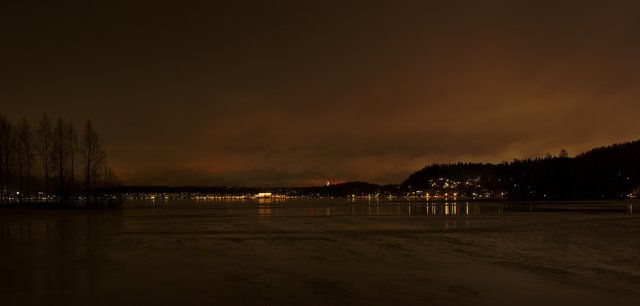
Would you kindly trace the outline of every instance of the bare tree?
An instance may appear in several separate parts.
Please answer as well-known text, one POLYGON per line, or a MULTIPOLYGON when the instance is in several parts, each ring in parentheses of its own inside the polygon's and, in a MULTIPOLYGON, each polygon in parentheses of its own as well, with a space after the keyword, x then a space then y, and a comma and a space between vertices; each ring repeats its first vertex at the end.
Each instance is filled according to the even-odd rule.
POLYGON ((68 127, 66 122, 63 121, 61 117, 58 117, 54 126, 53 131, 54 135, 53 140, 52 161, 55 166, 55 175, 57 179, 57 191, 61 201, 64 196, 68 188, 66 183, 68 171, 69 159, 71 152, 71 141, 68 127))
POLYGON ((77 165, 78 141, 77 132, 73 123, 70 119, 67 125, 67 135, 69 138, 69 181, 70 191, 72 194, 75 190, 75 173, 77 165))
POLYGON ((11 174, 11 163, 13 144, 12 126, 10 121, 7 120, 4 116, 0 116, 0 204, 8 202, 9 197, 11 174))
POLYGON ((88 120, 85 125, 84 132, 81 144, 82 150, 83 165, 85 173, 85 190, 88 192, 95 187, 100 178, 101 171, 106 158, 106 153, 103 147, 102 142, 92 124, 91 120, 88 120))
POLYGON ((39 123, 37 131, 37 150, 40 160, 43 173, 43 182, 45 191, 45 195, 48 196, 49 192, 50 171, 52 166, 51 159, 52 143, 52 139, 53 133, 51 123, 49 117, 45 113, 39 123))
POLYGON ((31 182, 33 162, 33 133, 30 125, 26 118, 23 118, 18 125, 16 132, 16 138, 18 174, 18 190, 20 193, 19 198, 29 197, 31 192, 31 182))
POLYGON ((121 185, 121 183, 117 176, 112 168, 105 163, 104 168, 104 177, 103 184, 105 188, 107 188, 116 187, 121 185))

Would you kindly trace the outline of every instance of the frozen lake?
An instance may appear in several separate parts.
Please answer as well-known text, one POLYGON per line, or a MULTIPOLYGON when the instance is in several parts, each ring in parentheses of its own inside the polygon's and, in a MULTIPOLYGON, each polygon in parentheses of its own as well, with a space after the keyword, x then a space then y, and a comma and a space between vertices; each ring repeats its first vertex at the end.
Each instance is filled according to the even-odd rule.
POLYGON ((637 305, 640 298, 640 202, 480 203, 468 202, 429 204, 423 202, 359 201, 336 200, 295 200, 284 202, 241 201, 237 202, 151 201, 128 202, 123 209, 95 210, 0 209, 0 305, 396 305, 637 305))

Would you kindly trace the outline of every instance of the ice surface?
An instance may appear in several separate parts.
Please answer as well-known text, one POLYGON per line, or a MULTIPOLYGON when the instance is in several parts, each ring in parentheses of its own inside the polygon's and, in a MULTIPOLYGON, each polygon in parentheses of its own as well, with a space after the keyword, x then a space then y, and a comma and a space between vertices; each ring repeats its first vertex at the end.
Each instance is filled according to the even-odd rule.
POLYGON ((444 204, 437 204, 436 210, 423 203, 358 203, 336 200, 329 202, 315 201, 260 204, 254 203, 140 203, 116 210, 78 210, 0 209, 0 304, 5 305, 436 305, 636 305, 640 299, 640 217, 627 203, 510 204, 471 203, 469 211, 464 203, 456 203, 456 214, 444 214, 444 204))

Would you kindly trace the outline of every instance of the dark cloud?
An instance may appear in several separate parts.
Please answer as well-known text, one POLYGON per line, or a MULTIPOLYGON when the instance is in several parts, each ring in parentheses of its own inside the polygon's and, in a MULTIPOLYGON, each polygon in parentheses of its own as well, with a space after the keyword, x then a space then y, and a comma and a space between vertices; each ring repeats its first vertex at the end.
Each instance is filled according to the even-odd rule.
POLYGON ((26 115, 34 119, 44 112, 78 119, 93 118, 107 143, 111 162, 125 182, 140 184, 247 184, 304 184, 313 179, 367 180, 382 183, 398 182, 414 170, 432 162, 477 161, 492 162, 557 153, 562 147, 575 154, 594 146, 638 138, 640 128, 634 123, 640 110, 638 80, 640 43, 638 39, 640 6, 634 1, 374 1, 104 1, 100 3, 74 2, 2 4, 0 22, 2 35, 0 89, 1 112, 13 117, 26 115))

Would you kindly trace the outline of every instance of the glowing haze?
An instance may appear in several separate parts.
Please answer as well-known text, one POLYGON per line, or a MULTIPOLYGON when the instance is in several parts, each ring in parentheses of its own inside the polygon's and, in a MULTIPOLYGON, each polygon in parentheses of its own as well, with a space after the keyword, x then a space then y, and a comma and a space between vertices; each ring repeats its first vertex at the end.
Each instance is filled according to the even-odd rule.
POLYGON ((573 155, 591 147, 640 138, 640 70, 638 56, 640 49, 640 3, 635 1, 153 1, 56 2, 37 4, 2 4, 0 8, 1 55, 0 112, 11 118, 26 116, 33 121, 44 113, 79 120, 91 117, 106 142, 110 163, 126 184, 208 185, 305 185, 317 179, 363 180, 379 183, 398 183, 413 171, 433 162, 479 161, 492 162, 557 153, 564 147, 573 155))

